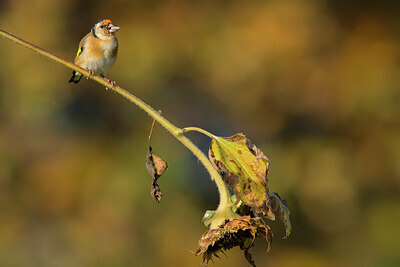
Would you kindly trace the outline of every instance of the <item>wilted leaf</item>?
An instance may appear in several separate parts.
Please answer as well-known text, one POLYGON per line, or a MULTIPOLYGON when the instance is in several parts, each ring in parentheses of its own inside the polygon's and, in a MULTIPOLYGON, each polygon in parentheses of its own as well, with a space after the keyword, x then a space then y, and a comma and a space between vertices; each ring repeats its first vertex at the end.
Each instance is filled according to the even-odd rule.
POLYGON ((290 212, 287 205, 286 201, 281 199, 278 193, 270 192, 270 201, 272 209, 275 215, 279 216, 280 220, 281 219, 284 224, 285 228, 285 232, 286 234, 284 238, 286 238, 290 235, 292 228, 290 220, 290 212))
POLYGON ((270 209, 268 190, 268 182, 267 177, 269 162, 267 157, 241 133, 228 137, 219 137, 213 136, 209 151, 209 157, 214 166, 233 190, 238 198, 253 209, 257 213, 261 213, 273 220, 274 216, 270 209))
POLYGON ((263 236, 267 241, 267 251, 269 250, 272 239, 272 233, 269 227, 263 220, 256 218, 250 218, 250 216, 245 216, 238 219, 234 219, 226 222, 218 228, 206 231, 199 240, 199 249, 194 253, 197 255, 203 254, 203 263, 207 264, 209 260, 212 260, 212 256, 218 256, 218 252, 223 252, 237 246, 244 251, 245 257, 252 266, 256 266, 248 250, 254 245, 254 241, 257 236, 263 236))
POLYGON ((165 161, 161 158, 154 154, 153 154, 151 145, 150 144, 153 131, 155 123, 155 120, 153 120, 152 126, 150 131, 148 145, 148 150, 146 158, 146 168, 152 177, 151 196, 152 194, 153 199, 157 201, 159 203, 162 197, 162 193, 160 188, 158 184, 158 180, 163 173, 164 173, 168 166, 167 162, 165 161))
POLYGON ((151 196, 152 194, 153 199, 157 201, 159 203, 162 197, 162 193, 160 188, 158 184, 158 180, 160 176, 164 173, 168 166, 166 161, 157 156, 152 153, 152 148, 153 147, 149 146, 148 151, 146 158, 146 168, 152 177, 151 196))

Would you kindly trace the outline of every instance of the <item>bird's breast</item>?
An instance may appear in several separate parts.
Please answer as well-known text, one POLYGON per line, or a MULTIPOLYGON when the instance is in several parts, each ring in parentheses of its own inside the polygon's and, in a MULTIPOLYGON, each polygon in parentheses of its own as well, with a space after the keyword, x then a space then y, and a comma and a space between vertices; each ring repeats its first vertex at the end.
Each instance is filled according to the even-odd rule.
POLYGON ((103 41, 102 45, 101 45, 104 52, 104 56, 109 57, 113 57, 117 55, 118 47, 118 43, 117 39, 113 39, 112 41, 104 42, 103 41))
POLYGON ((97 38, 88 38, 86 43, 84 46, 83 53, 76 57, 75 63, 82 67, 92 71, 98 75, 100 74, 105 75, 111 68, 115 62, 117 57, 118 47, 118 42, 116 38, 112 38, 104 40, 101 40, 97 38))

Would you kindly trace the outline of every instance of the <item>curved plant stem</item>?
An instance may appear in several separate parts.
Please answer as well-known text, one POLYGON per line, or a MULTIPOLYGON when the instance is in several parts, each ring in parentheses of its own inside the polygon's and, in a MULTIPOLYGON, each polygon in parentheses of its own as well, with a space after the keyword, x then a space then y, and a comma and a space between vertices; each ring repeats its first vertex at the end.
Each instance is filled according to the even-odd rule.
MULTIPOLYGON (((114 91, 132 102, 148 114, 160 124, 193 153, 204 166, 210 174, 212 180, 216 183, 220 196, 220 202, 217 211, 221 216, 227 214, 228 218, 236 216, 231 210, 232 204, 229 193, 224 182, 218 172, 213 167, 211 163, 201 150, 187 138, 183 134, 184 131, 174 125, 162 116, 154 109, 140 99, 124 89, 117 85, 115 85, 109 80, 96 75, 90 75, 88 70, 82 68, 75 64, 53 54, 43 49, 20 38, 0 29, 0 36, 10 40, 45 57, 53 60, 71 69, 79 72, 102 85, 113 90, 114 91)), ((218 220, 212 223, 211 228, 215 228, 219 226, 218 220)))
POLYGON ((215 136, 207 131, 203 129, 196 127, 186 127, 182 129, 184 131, 182 132, 196 131, 201 133, 211 138, 214 138, 215 136))

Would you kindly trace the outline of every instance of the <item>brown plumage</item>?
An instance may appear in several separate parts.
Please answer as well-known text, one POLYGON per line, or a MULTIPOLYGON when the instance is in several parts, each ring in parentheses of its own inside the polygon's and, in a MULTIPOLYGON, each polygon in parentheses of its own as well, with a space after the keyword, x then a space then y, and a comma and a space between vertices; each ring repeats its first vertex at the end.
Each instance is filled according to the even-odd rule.
MULTIPOLYGON (((92 29, 80 42, 78 52, 75 59, 75 64, 90 71, 93 74, 104 76, 109 71, 116 61, 118 50, 118 42, 115 33, 120 28, 114 25, 109 19, 104 19, 97 22, 92 29)), ((78 83, 83 75, 79 72, 73 71, 73 74, 69 82, 78 83)))

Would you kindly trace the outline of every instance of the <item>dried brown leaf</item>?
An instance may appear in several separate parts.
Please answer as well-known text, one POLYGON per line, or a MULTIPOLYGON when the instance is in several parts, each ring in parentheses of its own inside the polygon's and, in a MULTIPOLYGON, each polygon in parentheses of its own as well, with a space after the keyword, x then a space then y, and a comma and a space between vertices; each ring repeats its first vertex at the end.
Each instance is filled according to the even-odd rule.
POLYGON ((148 152, 146 158, 146 168, 152 177, 151 194, 154 200, 158 201, 159 203, 162 197, 162 193, 160 188, 158 184, 158 180, 163 173, 164 173, 168 166, 167 162, 152 153, 152 148, 150 145, 148 148, 148 152))
POLYGON ((168 165, 166 161, 154 154, 153 154, 151 145, 150 144, 153 131, 155 123, 155 120, 153 120, 152 126, 150 131, 148 145, 148 150, 145 162, 147 171, 149 172, 152 177, 151 194, 152 198, 158 202, 160 202, 162 197, 162 193, 160 188, 158 184, 158 180, 163 173, 165 172, 168 167, 168 165))

